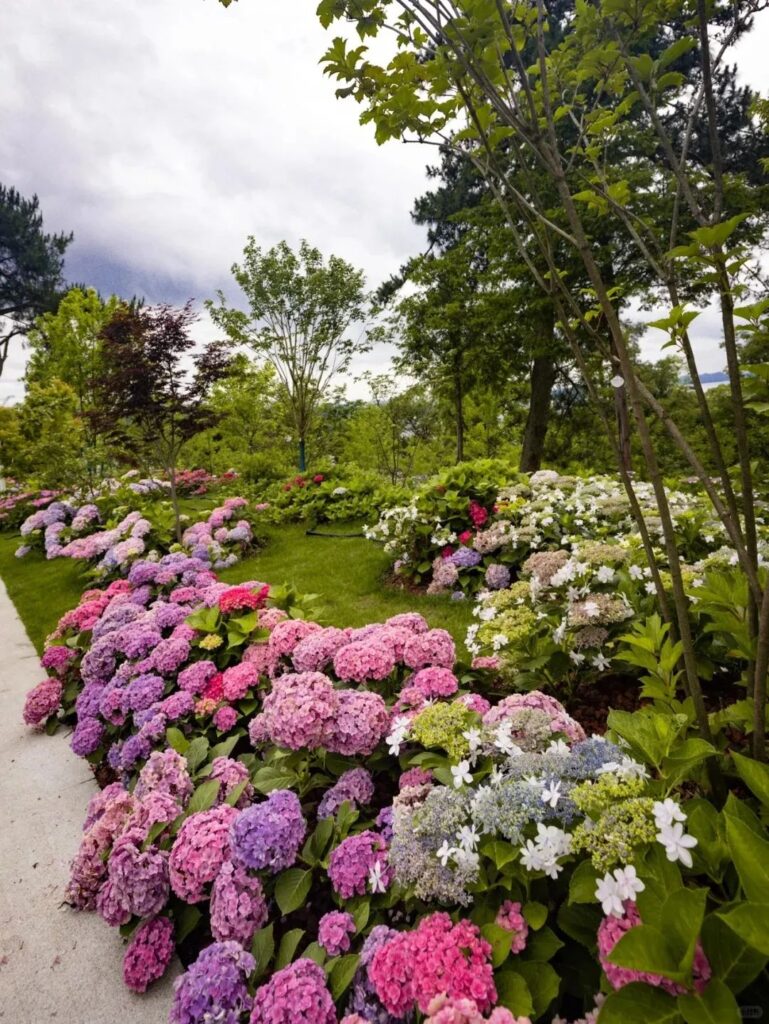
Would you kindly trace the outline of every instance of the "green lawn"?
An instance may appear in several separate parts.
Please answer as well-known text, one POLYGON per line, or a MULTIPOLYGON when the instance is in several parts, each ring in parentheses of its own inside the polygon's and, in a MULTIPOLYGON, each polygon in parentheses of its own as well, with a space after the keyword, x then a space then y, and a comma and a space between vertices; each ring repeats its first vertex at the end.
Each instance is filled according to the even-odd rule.
MULTIPOLYGON (((293 584, 300 593, 320 594, 321 619, 327 624, 342 626, 358 626, 384 619, 399 612, 413 610, 421 612, 432 626, 440 626, 452 632, 463 655, 465 631, 471 620, 471 602, 455 603, 444 597, 429 597, 383 586, 383 578, 390 561, 380 546, 361 537, 343 538, 307 536, 303 525, 261 527, 259 532, 267 537, 267 546, 254 556, 221 573, 223 580, 234 583, 254 578, 273 584, 293 584)), ((20 540, 17 535, 0 534, 0 574, 34 644, 40 652, 45 639, 63 613, 77 604, 81 593, 89 584, 79 563, 66 559, 47 561, 35 552, 20 560, 13 557, 20 540)), ((336 524, 328 530, 338 533, 355 532, 355 525, 336 524)))

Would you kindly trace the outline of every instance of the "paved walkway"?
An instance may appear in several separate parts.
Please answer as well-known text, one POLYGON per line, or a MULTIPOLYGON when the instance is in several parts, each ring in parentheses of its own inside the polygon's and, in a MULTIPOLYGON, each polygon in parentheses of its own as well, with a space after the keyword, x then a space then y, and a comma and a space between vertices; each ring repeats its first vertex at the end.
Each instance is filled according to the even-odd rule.
POLYGON ((164 1024, 171 1001, 171 980, 168 976, 142 997, 131 993, 122 982, 123 943, 117 931, 109 928, 96 914, 76 913, 61 903, 70 861, 77 848, 86 806, 96 787, 87 765, 70 751, 64 731, 52 737, 32 733, 21 721, 25 692, 43 678, 35 651, 0 580, 0 1022, 16 1024, 164 1024))

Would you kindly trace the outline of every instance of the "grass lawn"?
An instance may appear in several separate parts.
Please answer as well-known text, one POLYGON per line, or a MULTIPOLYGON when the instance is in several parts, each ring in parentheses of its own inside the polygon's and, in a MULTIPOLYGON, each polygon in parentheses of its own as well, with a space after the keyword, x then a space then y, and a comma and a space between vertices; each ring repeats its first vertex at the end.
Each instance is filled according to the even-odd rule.
MULTIPOLYGON (((261 551, 219 575, 230 584, 254 578, 273 584, 293 584, 300 593, 317 594, 324 624, 341 626, 359 626, 378 621, 402 611, 420 611, 432 626, 445 628, 454 635, 461 656, 465 654, 464 636, 471 619, 471 602, 452 602, 446 597, 430 597, 386 587, 382 582, 390 561, 380 546, 361 537, 343 538, 307 536, 303 525, 259 527, 259 533, 267 537, 267 546, 261 551)), ((81 563, 66 559, 48 560, 34 552, 22 559, 16 559, 14 553, 19 544, 18 535, 0 533, 0 574, 34 645, 41 651, 45 639, 64 612, 78 603, 81 592, 92 584, 84 576, 81 563)), ((356 524, 334 524, 328 532, 356 532, 356 524)))

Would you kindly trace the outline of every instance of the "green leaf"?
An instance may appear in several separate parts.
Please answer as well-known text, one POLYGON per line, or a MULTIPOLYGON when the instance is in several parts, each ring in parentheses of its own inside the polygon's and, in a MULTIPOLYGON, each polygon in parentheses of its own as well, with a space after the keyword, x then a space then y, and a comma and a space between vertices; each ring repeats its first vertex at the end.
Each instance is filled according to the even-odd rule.
POLYGON ((678 1006, 687 1024, 740 1024, 742 1019, 739 1007, 734 996, 727 986, 719 978, 712 978, 702 993, 678 996, 678 1006))
POLYGON ((226 797, 225 799, 225 803, 234 807, 240 799, 249 783, 247 779, 246 779, 236 785, 226 797))
POLYGON ((743 888, 749 899, 760 903, 769 901, 769 842, 759 836, 744 821, 725 811, 726 828, 728 845, 743 888))
POLYGON ((251 948, 251 952, 256 962, 256 967, 253 976, 256 980, 265 973, 275 951, 274 932, 274 926, 271 922, 267 927, 261 929, 255 933, 251 948))
POLYGON ((352 982, 360 957, 356 954, 349 954, 337 958, 333 965, 329 975, 329 986, 334 1000, 338 1001, 352 982))
POLYGON ((190 743, 184 754, 186 758, 189 772, 193 775, 198 767, 205 761, 209 750, 209 740, 204 736, 196 736, 190 743))
POLYGON ((275 898, 283 914, 289 914, 303 905, 309 893, 312 882, 312 870, 305 870, 294 868, 284 872, 279 876, 275 888, 275 898))
POLYGON ((677 1007, 675 999, 658 989, 640 982, 633 982, 609 994, 602 1006, 598 1016, 598 1024, 684 1024, 684 1020, 677 1007))
POLYGON ((534 1014, 538 1017, 544 1013, 554 999, 558 996, 560 985, 560 977, 549 963, 532 962, 516 962, 515 971, 523 976, 532 998, 534 1014))
POLYGON ((302 958, 307 958, 312 960, 320 966, 323 966, 326 960, 326 953, 317 941, 314 941, 305 948, 302 953, 302 958))
POLYGON ((276 958, 274 968, 278 970, 284 967, 292 961, 297 948, 302 939, 305 934, 305 930, 297 928, 286 932, 282 937, 276 958))
POLYGON ((741 778, 753 793, 765 806, 769 807, 769 766, 734 752, 732 756, 736 768, 741 778))
POLYGON ((573 872, 569 885, 569 895, 568 900, 569 904, 580 903, 596 903, 597 899, 595 893, 599 875, 590 860, 583 860, 573 872))
POLYGON ((517 850, 508 842, 498 839, 491 839, 482 843, 480 848, 481 852, 491 860, 499 870, 514 860, 517 854, 517 850))
POLYGON ((548 912, 547 907, 540 903, 531 901, 523 905, 522 909, 522 913, 528 925, 534 930, 541 928, 547 919, 548 912))
POLYGON ((719 917, 750 947, 769 957, 769 903, 750 903, 740 903, 730 910, 720 912, 719 917))
POLYGON ((514 969, 506 968, 495 975, 494 979, 497 990, 499 1004, 508 1009, 516 1016, 528 1017, 534 1014, 534 1003, 525 978, 514 969))
POLYGON ((495 923, 491 922, 483 925, 481 928, 482 935, 491 946, 492 950, 492 963, 495 968, 500 966, 508 957, 510 953, 513 937, 513 932, 508 929, 503 928, 495 923))
POLYGON ((228 757, 237 743, 239 738, 238 734, 228 737, 222 741, 211 747, 209 754, 211 760, 220 757, 228 757))
POLYGON ((682 982, 686 980, 686 972, 679 969, 679 959, 664 933, 654 926, 641 924, 631 929, 620 938, 608 956, 610 962, 619 966, 641 971, 660 974, 675 981, 682 982))
POLYGON ((208 810, 213 806, 219 793, 220 785, 219 780, 208 780, 196 788, 192 795, 186 809, 186 816, 188 817, 193 814, 208 810))
POLYGON ((268 766, 263 766, 253 775, 252 782, 255 788, 261 793, 266 795, 277 789, 290 788, 296 780, 296 776, 294 772, 275 768, 268 766))
POLYGON ((530 937, 525 950, 525 956, 527 960, 547 962, 565 945, 550 927, 544 927, 530 937))
POLYGON ((704 914, 707 891, 703 889, 680 888, 671 893, 667 898, 662 908, 661 919, 661 930, 673 953, 677 960, 679 970, 688 974, 691 968, 697 941, 700 933, 704 914))
POLYGON ((352 914, 357 934, 363 932, 368 922, 370 915, 370 899, 367 897, 360 897, 355 900, 347 902, 347 908, 352 914))
POLYGON ((714 913, 705 918, 701 936, 704 950, 713 971, 713 976, 720 978, 734 993, 739 993, 754 981, 767 962, 767 957, 746 944, 736 933, 729 928, 721 917, 714 913))
POLYGON ((320 862, 333 835, 334 827, 334 818, 327 818, 320 821, 312 834, 306 842, 302 850, 302 858, 307 864, 314 865, 320 862))
POLYGON ((174 750, 181 755, 184 755, 190 745, 189 741, 179 729, 174 727, 169 727, 166 731, 166 739, 169 745, 174 750))
POLYGON ((175 940, 177 945, 183 942, 197 926, 202 916, 201 911, 195 906, 185 904, 175 917, 175 940))

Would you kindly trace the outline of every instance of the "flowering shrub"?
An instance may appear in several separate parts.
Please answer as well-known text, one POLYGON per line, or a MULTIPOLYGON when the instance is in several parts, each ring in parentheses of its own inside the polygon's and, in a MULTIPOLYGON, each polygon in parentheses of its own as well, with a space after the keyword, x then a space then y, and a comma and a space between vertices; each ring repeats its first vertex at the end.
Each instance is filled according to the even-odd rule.
MULTIPOLYGON (((123 976, 139 992, 164 972, 175 943, 188 969, 177 983, 170 1020, 179 1024, 367 1021, 496 1024, 582 1020, 583 1024, 631 1022, 637 1005, 647 1022, 737 1018, 737 998, 752 1006, 769 953, 760 924, 765 903, 769 770, 736 754, 724 763, 753 797, 716 806, 704 799, 705 765, 719 755, 715 746, 689 735, 689 712, 683 700, 610 715, 608 736, 589 736, 561 702, 538 689, 505 695, 479 691, 489 672, 460 667, 451 637, 412 612, 360 629, 335 629, 304 619, 294 596, 252 580, 232 587, 219 581, 209 562, 179 552, 133 563, 126 578, 85 594, 52 634, 43 661, 50 679, 31 693, 25 716, 34 727, 55 720, 76 724, 73 745, 116 780, 91 799, 66 896, 75 909, 97 912, 129 938, 123 976)), ((562 626, 572 651, 581 630, 604 628, 606 649, 628 625, 626 608, 647 600, 645 573, 633 574, 630 548, 605 545, 534 554, 521 581, 491 594, 518 594, 523 604, 488 603, 496 617, 523 606, 548 630, 562 626)))
POLYGON ((405 499, 407 493, 404 488, 385 484, 378 474, 360 472, 352 475, 334 472, 297 476, 283 482, 276 483, 259 493, 260 520, 273 523, 304 522, 318 524, 372 519, 383 508, 405 499))

